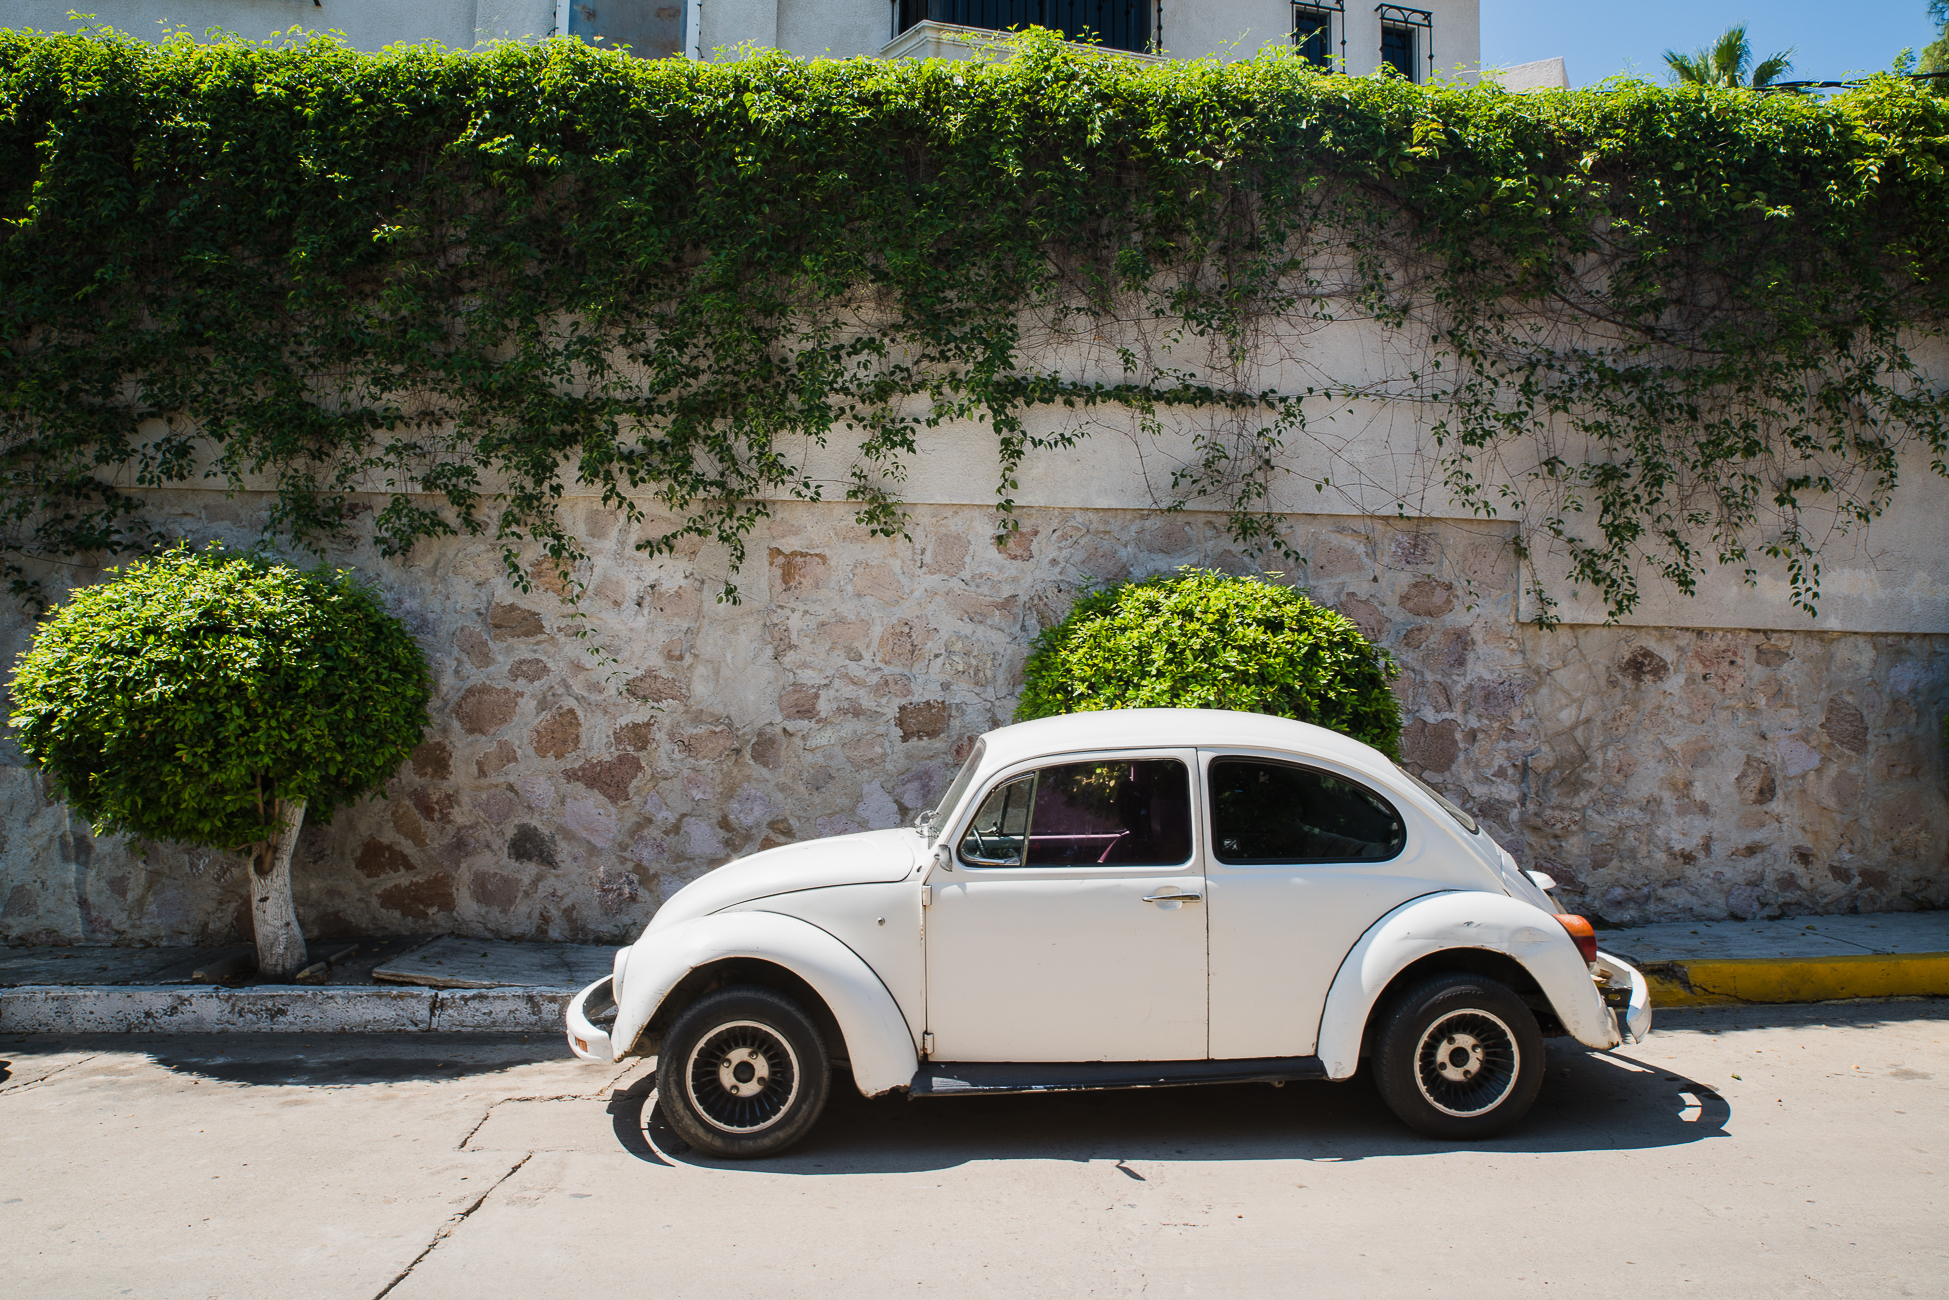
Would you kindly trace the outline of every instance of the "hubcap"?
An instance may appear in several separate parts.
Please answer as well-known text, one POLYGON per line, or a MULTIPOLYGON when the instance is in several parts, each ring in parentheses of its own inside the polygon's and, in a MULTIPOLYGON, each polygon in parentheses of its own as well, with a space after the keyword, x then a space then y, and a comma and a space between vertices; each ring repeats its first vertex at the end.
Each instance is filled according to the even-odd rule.
POLYGON ((1467 1084, 1483 1069, 1485 1054, 1482 1044, 1474 1035, 1464 1031, 1456 1030, 1449 1033, 1438 1047, 1435 1054, 1437 1073, 1450 1083, 1467 1084))
POLYGON ((1416 1081, 1425 1100, 1445 1114, 1463 1119, 1493 1111, 1513 1090, 1521 1063, 1515 1037, 1506 1023, 1492 1013, 1471 1009, 1450 1012, 1435 1021, 1424 1033, 1416 1053, 1416 1081))
POLYGON ((796 1055, 788 1041, 772 1027, 753 1021, 734 1021, 717 1026, 700 1037, 690 1054, 685 1074, 689 1097, 700 1117, 723 1132, 743 1134, 759 1132, 778 1122, 798 1095, 800 1073, 796 1055))
POLYGON ((723 1056, 718 1065, 718 1082, 725 1091, 738 1098, 744 1098, 760 1095, 770 1083, 769 1064, 761 1054, 751 1047, 740 1046, 730 1049, 723 1056))

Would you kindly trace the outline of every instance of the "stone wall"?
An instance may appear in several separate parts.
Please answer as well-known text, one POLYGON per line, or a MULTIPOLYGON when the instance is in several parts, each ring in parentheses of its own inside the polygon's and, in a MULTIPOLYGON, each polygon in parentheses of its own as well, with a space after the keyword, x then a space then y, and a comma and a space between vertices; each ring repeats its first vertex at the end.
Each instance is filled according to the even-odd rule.
MULTIPOLYGON (((635 932, 674 889, 727 858, 781 842, 899 823, 935 799, 974 735, 1010 720, 1028 640, 1065 613, 1080 586, 1195 564, 1246 572, 1216 516, 1110 509, 1027 508, 1016 541, 997 552, 991 512, 975 506, 915 506, 911 541, 870 538, 840 505, 786 504, 753 546, 738 605, 715 600, 728 566, 712 547, 650 561, 611 510, 583 500, 566 506, 592 554, 580 620, 542 582, 525 594, 508 582, 491 544, 423 544, 405 565, 353 554, 420 638, 438 679, 432 730, 387 793, 304 832, 297 871, 299 913, 309 935, 448 931, 479 936, 611 941, 635 932), (578 627, 615 660, 591 656, 578 627)), ((1557 876, 1570 903, 1611 922, 1941 906, 1949 897, 1949 811, 1938 723, 1949 706, 1949 636, 1584 627, 1544 629, 1518 621, 1517 576, 1503 529, 1483 523, 1294 516, 1290 538, 1307 565, 1284 576, 1345 613, 1401 660, 1407 765, 1473 809, 1512 852, 1557 876)), ((220 855, 92 838, 14 759, 0 774, 0 936, 13 941, 184 942, 236 938, 247 925, 239 863, 220 855)), ((259 502, 185 492, 177 521, 187 537, 251 541, 259 502)), ((18 617, 3 630, 16 651, 29 631, 18 617)))

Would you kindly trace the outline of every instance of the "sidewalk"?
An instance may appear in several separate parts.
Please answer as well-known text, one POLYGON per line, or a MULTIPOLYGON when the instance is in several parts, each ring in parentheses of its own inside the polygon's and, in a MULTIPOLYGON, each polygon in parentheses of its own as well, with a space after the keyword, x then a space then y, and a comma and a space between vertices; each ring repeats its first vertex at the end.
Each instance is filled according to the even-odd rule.
POLYGON ((1769 921, 1684 922, 1599 931, 1599 946, 1637 965, 1651 981, 1653 1008, 1754 1003, 1805 1003, 1857 998, 1949 995, 1949 911, 1798 918, 1769 921))
POLYGON ((29 947, 0 949, 0 1032, 118 1033, 298 1032, 561 1032, 563 1007, 573 993, 611 970, 615 949, 605 946, 467 940, 449 936, 389 936, 312 944, 312 956, 330 967, 303 984, 270 983, 231 973, 248 966, 249 946, 206 948, 29 947))
MULTIPOLYGON (((313 956, 331 964, 315 982, 293 985, 224 976, 250 948, 0 947, 0 1032, 112 1033, 117 1032, 560 1032, 566 999, 610 970, 615 950, 609 946, 469 940, 450 936, 390 936, 313 945, 313 956)), ((1900 996, 1949 996, 1949 911, 1738 922, 1684 922, 1599 931, 1600 946, 1638 965, 1651 980, 1654 1008, 1755 1003, 1789 1003, 1900 996)))

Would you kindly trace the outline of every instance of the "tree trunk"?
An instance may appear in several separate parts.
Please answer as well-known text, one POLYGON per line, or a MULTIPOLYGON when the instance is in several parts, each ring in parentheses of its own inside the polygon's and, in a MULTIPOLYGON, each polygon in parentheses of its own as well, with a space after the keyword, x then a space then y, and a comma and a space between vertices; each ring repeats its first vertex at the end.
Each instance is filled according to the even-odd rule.
POLYGON ((305 800, 278 802, 279 832, 275 839, 257 845, 252 855, 252 870, 247 876, 260 977, 289 980, 308 964, 307 947, 296 918, 290 872, 291 862, 305 811, 305 800))

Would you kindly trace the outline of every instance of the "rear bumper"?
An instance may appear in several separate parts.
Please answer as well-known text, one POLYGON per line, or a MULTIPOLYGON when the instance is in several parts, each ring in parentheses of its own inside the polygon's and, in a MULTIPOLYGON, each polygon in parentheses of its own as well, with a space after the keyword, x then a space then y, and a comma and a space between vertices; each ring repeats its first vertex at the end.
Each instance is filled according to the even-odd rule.
POLYGON ((1627 1042, 1643 1041, 1652 1029, 1652 1010, 1649 984, 1644 975, 1628 962, 1600 950, 1595 964, 1606 976, 1612 988, 1627 992, 1626 1006, 1610 1008, 1622 1038, 1627 1042))
POLYGON ((566 1031, 570 1048, 577 1057, 584 1060, 610 1063, 614 1059, 609 1031, 616 1011, 616 1004, 612 993, 613 976, 606 976, 579 991, 569 1002, 565 1012, 566 1031))

